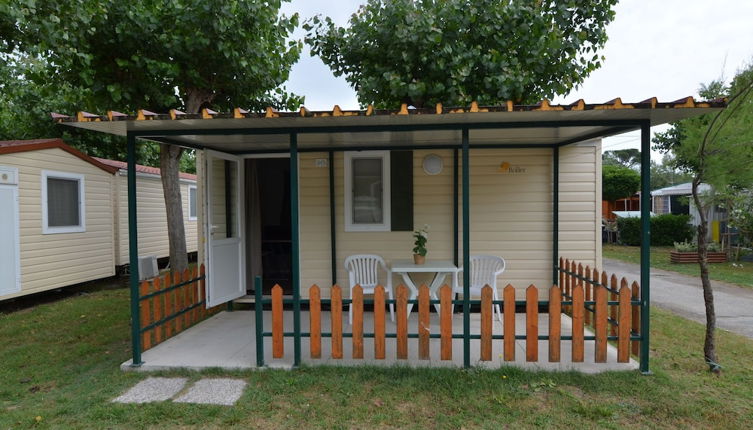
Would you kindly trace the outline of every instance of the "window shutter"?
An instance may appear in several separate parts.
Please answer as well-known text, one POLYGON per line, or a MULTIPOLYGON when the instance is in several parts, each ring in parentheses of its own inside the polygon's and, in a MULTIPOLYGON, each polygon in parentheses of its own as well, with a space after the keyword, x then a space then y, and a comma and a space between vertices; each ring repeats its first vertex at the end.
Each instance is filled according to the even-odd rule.
POLYGON ((413 231, 413 151, 390 151, 390 165, 391 207, 391 231, 413 231))

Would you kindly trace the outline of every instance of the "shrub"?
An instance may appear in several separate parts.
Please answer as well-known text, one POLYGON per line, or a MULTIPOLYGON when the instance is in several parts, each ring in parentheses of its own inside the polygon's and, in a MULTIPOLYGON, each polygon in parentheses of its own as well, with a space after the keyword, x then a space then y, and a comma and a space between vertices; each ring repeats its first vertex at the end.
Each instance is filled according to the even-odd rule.
POLYGON ((690 223, 690 215, 679 215, 665 214, 652 217, 651 222, 651 227, 652 245, 657 246, 670 246, 677 242, 683 242, 692 239, 693 235, 693 227, 690 223))
MULTIPOLYGON (((690 223, 690 215, 679 215, 665 214, 652 217, 650 222, 651 224, 651 246, 670 246, 677 242, 684 242, 692 239, 694 230, 690 223)), ((641 233, 640 218, 620 218, 618 221, 618 234, 619 242, 623 244, 635 246, 640 245, 641 239, 640 235, 641 233)))

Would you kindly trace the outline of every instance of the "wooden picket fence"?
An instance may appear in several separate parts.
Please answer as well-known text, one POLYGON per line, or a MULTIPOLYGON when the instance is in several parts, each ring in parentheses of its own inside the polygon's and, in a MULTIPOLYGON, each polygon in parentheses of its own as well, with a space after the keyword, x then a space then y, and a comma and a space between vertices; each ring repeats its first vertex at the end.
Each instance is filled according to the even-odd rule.
MULTIPOLYGON (((585 342, 593 340, 595 344, 593 362, 604 364, 607 360, 607 346, 610 339, 617 340, 618 362, 628 362, 630 358, 631 327, 634 322, 636 305, 631 302, 631 290, 625 285, 618 291, 616 304, 612 305, 608 299, 609 290, 601 285, 585 288, 579 281, 566 285, 567 297, 559 286, 548 288, 548 300, 539 301, 539 288, 533 285, 527 287, 524 301, 516 302, 514 286, 508 284, 503 291, 503 300, 494 301, 491 286, 482 288, 481 299, 470 302, 480 305, 480 333, 474 335, 474 339, 480 339, 480 360, 491 361, 493 340, 502 340, 503 361, 515 361, 516 339, 525 339, 526 361, 535 362, 539 360, 539 341, 548 341, 548 360, 555 363, 561 361, 561 345, 563 341, 572 341, 572 362, 585 362, 585 342), (500 303, 503 308, 503 335, 492 335, 493 316, 492 306, 500 303), (516 305, 524 305, 526 314, 525 335, 516 335, 516 305), (548 334, 539 334, 539 306, 548 307, 548 334), (572 318, 572 333, 562 332, 562 312, 567 309, 572 318), (586 317, 589 307, 593 308, 593 317, 588 320, 593 323, 595 336, 585 336, 586 317), (615 334, 610 337, 607 327, 611 320, 610 307, 614 307, 615 334), (586 300, 586 290, 590 294, 591 299, 586 300)), ((351 300, 342 300, 342 289, 336 285, 331 288, 331 299, 322 300, 320 288, 314 284, 309 290, 309 298, 300 301, 309 305, 310 331, 299 336, 309 337, 311 359, 322 358, 322 338, 330 337, 332 359, 344 358, 343 337, 352 338, 351 358, 364 359, 364 337, 374 337, 374 359, 385 359, 387 338, 395 338, 397 359, 408 359, 408 338, 417 338, 418 356, 421 360, 430 360, 430 338, 440 337, 440 360, 453 360, 452 340, 460 335, 453 334, 452 317, 452 303, 461 304, 463 300, 454 300, 451 288, 446 285, 439 289, 439 336, 430 333, 430 306, 436 302, 431 300, 427 285, 420 286, 417 302, 418 312, 418 334, 408 334, 408 288, 403 285, 397 286, 395 299, 396 321, 396 333, 387 334, 385 328, 385 304, 390 303, 385 297, 384 287, 377 286, 373 299, 373 333, 364 334, 364 297, 360 285, 353 288, 351 300), (343 334, 343 305, 348 303, 353 305, 352 333, 343 334), (330 305, 331 333, 322 333, 322 302, 330 305)), ((283 314, 283 289, 278 285, 272 288, 272 331, 264 334, 272 337, 272 358, 285 358, 284 337, 295 335, 284 331, 283 314)))
MULTIPOLYGON (((620 279, 614 274, 609 275, 606 271, 600 271, 568 259, 560 258, 558 267, 559 277, 559 284, 562 288, 564 297, 574 301, 575 289, 579 287, 584 290, 586 304, 580 309, 574 305, 563 308, 565 314, 575 317, 576 313, 584 312, 585 324, 597 329, 603 329, 598 325, 606 323, 603 319, 597 320, 598 306, 592 306, 588 303, 594 301, 597 293, 608 296, 606 325, 610 336, 616 336, 622 331, 627 331, 634 337, 640 337, 640 285, 634 280, 630 286, 625 276, 620 279), (623 305, 622 300, 623 294, 629 295, 628 305, 623 305), (623 318, 627 318, 629 312, 629 318, 626 323, 623 318), (623 314, 623 306, 626 306, 623 314)), ((632 340, 632 355, 638 355, 640 347, 640 341, 632 340)))
POLYGON ((140 285, 139 292, 140 321, 142 352, 149 349, 220 311, 222 306, 206 309, 204 293, 205 275, 205 269, 203 263, 198 269, 194 267, 186 270, 182 273, 168 273, 162 276, 143 281, 140 285))

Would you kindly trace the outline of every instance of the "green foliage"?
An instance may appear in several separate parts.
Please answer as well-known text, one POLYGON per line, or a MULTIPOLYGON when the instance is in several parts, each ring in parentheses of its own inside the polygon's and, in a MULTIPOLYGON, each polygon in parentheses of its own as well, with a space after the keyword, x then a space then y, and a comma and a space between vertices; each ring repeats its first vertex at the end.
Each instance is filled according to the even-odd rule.
POLYGON ((640 168, 640 151, 637 149, 623 149, 621 150, 617 150, 605 151, 602 155, 602 161, 604 165, 612 165, 621 166, 633 169, 640 168))
MULTIPOLYGON (((92 155, 123 160, 125 156, 125 139, 53 125, 49 112, 71 113, 81 110, 96 112, 111 110, 132 112, 140 108, 161 112, 174 108, 196 112, 203 106, 225 111, 236 106, 259 110, 267 106, 295 109, 303 98, 286 92, 281 86, 299 56, 301 42, 287 40, 299 17, 278 17, 281 1, 256 1, 162 0, 151 2, 120 2, 113 0, 73 0, 64 2, 17 0, 0 3, 0 129, 0 139, 16 139, 58 137, 92 155)), ((140 145, 139 163, 155 166, 159 165, 159 146, 155 144, 140 145)), ((182 170, 195 171, 193 153, 182 158, 182 170)))
MULTIPOLYGON (((698 248, 697 242, 687 241, 681 242, 674 242, 673 246, 676 252, 697 252, 698 248)), ((708 252, 720 252, 721 248, 720 244, 716 242, 708 243, 708 252)))
POLYGON ((277 107, 297 107, 301 99, 284 91, 280 86, 287 79, 290 67, 298 60, 301 42, 286 40, 299 21, 297 16, 278 17, 281 1, 258 1, 164 0, 148 2, 126 2, 111 0, 72 0, 63 2, 14 1, 0 8, 0 22, 13 20, 18 28, 11 35, 15 48, 14 53, 45 60, 49 74, 40 77, 66 82, 89 91, 89 108, 134 110, 144 108, 163 112, 170 108, 180 108, 194 112, 205 105, 224 110, 239 105, 257 110, 270 105, 277 107))
POLYGON ((598 53, 607 40, 606 25, 613 20, 615 0, 546 0, 537 2, 486 0, 425 0, 370 0, 351 17, 347 27, 337 27, 330 18, 316 17, 304 24, 312 54, 320 57, 336 76, 343 76, 354 88, 362 105, 371 104, 384 108, 406 103, 418 107, 441 103, 448 105, 467 105, 474 100, 482 104, 498 104, 508 100, 528 103, 566 93, 583 82, 604 60, 598 53))
POLYGON ((426 256, 427 252, 428 252, 426 246, 428 239, 428 232, 429 226, 425 224, 422 229, 414 231, 413 235, 414 239, 414 244, 413 253, 423 256, 426 256))
POLYGON ((660 164, 652 160, 650 170, 651 176, 650 181, 651 185, 650 189, 655 190, 674 185, 690 182, 692 179, 692 175, 687 172, 678 170, 675 166, 671 154, 665 154, 660 164))
MULTIPOLYGON (((693 235, 693 228, 690 223, 690 215, 680 215, 665 214, 651 217, 650 221, 651 235, 651 246, 670 246, 677 242, 683 242, 692 239, 693 235)), ((618 218, 617 222, 618 228, 618 239, 620 243, 627 245, 636 246, 641 244, 641 222, 640 218, 618 218)))
POLYGON ((725 192, 726 187, 747 188, 753 185, 753 145, 753 94, 750 89, 753 82, 753 67, 749 66, 735 77, 728 88, 719 80, 703 86, 699 92, 705 98, 731 96, 728 108, 719 115, 713 114, 690 118, 672 124, 672 128, 663 133, 657 133, 653 140, 655 150, 674 155, 672 166, 698 176, 698 181, 709 184, 718 192, 725 192))
POLYGON ((613 201, 631 196, 639 190, 640 186, 640 174, 634 170, 629 168, 617 165, 604 165, 602 168, 602 196, 604 200, 613 201))
POLYGON ((728 226, 737 230, 739 236, 740 244, 748 246, 753 244, 753 192, 745 190, 732 190, 731 192, 719 195, 720 206, 726 209, 728 216, 728 226))

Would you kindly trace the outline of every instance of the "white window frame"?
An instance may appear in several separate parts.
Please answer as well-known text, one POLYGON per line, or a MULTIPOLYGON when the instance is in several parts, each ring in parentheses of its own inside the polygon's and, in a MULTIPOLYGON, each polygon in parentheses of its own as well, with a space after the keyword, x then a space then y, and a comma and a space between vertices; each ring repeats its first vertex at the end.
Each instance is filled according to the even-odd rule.
POLYGON ((391 230, 391 199, 390 176, 390 151, 354 151, 344 153, 344 172, 345 178, 344 182, 345 186, 344 194, 345 232, 358 232, 377 231, 382 232, 391 230), (352 215, 353 200, 352 168, 353 160, 362 158, 382 158, 382 182, 383 189, 382 196, 383 222, 380 224, 368 224, 354 223, 352 215))
POLYGON ((198 217, 198 212, 199 208, 198 203, 198 190, 197 185, 189 185, 187 186, 188 194, 188 220, 191 221, 196 221, 198 217), (196 190, 196 196, 195 198, 197 201, 195 206, 196 210, 196 214, 193 216, 191 216, 191 202, 192 200, 191 193, 191 189, 196 190))
POLYGON ((74 233, 86 232, 85 192, 85 175, 73 173, 44 170, 41 173, 41 195, 42 217, 42 228, 43 234, 74 233), (48 225, 48 203, 47 186, 48 178, 71 180, 76 180, 78 184, 79 225, 71 226, 62 226, 60 227, 48 225))

